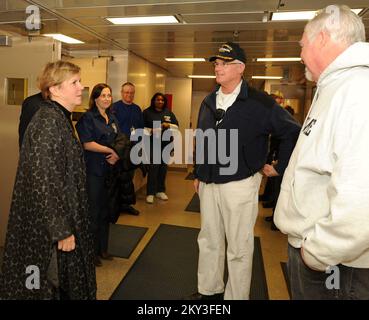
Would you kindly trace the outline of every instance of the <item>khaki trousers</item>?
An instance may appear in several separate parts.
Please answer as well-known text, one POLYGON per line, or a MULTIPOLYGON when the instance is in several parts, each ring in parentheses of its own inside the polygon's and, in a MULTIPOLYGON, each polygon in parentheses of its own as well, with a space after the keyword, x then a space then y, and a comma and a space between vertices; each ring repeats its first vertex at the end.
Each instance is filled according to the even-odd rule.
POLYGON ((205 295, 211 295, 224 292, 224 300, 249 300, 254 244, 254 227, 258 212, 258 193, 262 176, 257 172, 254 176, 238 181, 221 184, 207 184, 200 182, 199 190, 201 217, 201 229, 198 237, 199 253, 198 278, 198 292, 205 295), (226 253, 228 272, 228 280, 224 291, 224 266, 226 253), (225 240, 227 240, 227 252, 225 252, 225 240))

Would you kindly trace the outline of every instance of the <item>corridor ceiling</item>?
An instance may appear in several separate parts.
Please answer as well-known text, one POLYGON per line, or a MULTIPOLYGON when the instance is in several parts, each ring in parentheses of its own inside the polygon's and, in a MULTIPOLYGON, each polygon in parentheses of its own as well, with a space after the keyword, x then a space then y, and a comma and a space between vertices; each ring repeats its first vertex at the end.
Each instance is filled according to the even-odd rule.
POLYGON ((25 29, 26 7, 33 4, 40 8, 42 25, 41 33, 63 33, 86 43, 75 45, 63 45, 63 52, 72 55, 75 51, 88 50, 96 56, 109 55, 116 50, 128 50, 145 59, 165 69, 171 76, 184 77, 190 74, 214 74, 209 62, 166 62, 164 57, 210 57, 223 42, 232 41, 238 42, 246 51, 248 58, 246 77, 249 78, 253 75, 265 75, 271 67, 278 66, 285 70, 300 62, 289 62, 268 64, 254 61, 259 57, 298 57, 300 52, 299 42, 306 21, 282 22, 270 22, 271 12, 283 11, 316 10, 333 3, 346 4, 353 8, 366 8, 361 13, 366 28, 367 40, 369 33, 369 19, 368 0, 333 1, 319 0, 280 0, 246 1, 230 0, 226 1, 210 0, 98 0, 41 0, 37 1, 19 0, 0 0, 0 30, 36 37, 35 31, 31 33, 25 29), (175 25, 121 26, 111 24, 105 18, 110 17, 151 16, 155 15, 175 15, 181 23, 175 25))

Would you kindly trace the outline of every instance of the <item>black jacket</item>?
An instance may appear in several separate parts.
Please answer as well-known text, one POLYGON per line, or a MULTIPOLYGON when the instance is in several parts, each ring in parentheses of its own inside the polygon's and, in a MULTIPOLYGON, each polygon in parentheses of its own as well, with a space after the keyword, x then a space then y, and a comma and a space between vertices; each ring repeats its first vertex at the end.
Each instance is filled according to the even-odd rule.
POLYGON ((39 109, 41 105, 45 101, 42 96, 42 92, 39 93, 26 98, 22 104, 20 119, 18 131, 19 135, 19 148, 20 150, 22 144, 23 138, 24 135, 28 125, 34 115, 39 109))
POLYGON ((204 99, 200 108, 197 128, 203 131, 210 129, 214 129, 217 143, 208 149, 208 140, 205 139, 203 151, 199 150, 202 146, 198 139, 198 133, 196 136, 196 154, 204 153, 204 159, 203 163, 198 163, 196 156, 196 164, 194 172, 196 178, 207 183, 223 183, 240 180, 253 175, 261 169, 266 162, 268 151, 268 139, 270 134, 281 140, 279 152, 279 160, 276 169, 279 174, 282 175, 287 165, 300 131, 300 126, 287 111, 280 106, 269 96, 250 87, 243 81, 240 92, 235 101, 227 110, 221 122, 216 125, 216 93, 219 87, 204 99), (221 164, 217 154, 215 164, 209 164, 210 157, 209 152, 218 154, 219 129, 224 129, 226 140, 220 145, 225 148, 229 157, 230 153, 230 145, 237 143, 237 154, 234 160, 237 164, 237 168, 235 174, 228 175, 221 174, 220 169, 229 167, 229 164, 221 164), (237 141, 231 141, 230 129, 237 129, 238 134, 237 141))
POLYGON ((116 223, 122 210, 125 206, 135 204, 136 202, 136 198, 133 181, 132 181, 136 167, 130 160, 131 141, 126 134, 119 132, 114 142, 109 146, 118 154, 120 158, 116 164, 111 167, 106 177, 106 184, 108 192, 108 211, 109 209, 108 218, 109 222, 116 223))

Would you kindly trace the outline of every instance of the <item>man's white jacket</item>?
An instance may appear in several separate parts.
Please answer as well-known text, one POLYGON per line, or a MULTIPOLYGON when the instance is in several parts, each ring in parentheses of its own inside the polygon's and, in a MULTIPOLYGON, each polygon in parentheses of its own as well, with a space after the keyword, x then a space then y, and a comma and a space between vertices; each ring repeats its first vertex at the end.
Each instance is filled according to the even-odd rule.
POLYGON ((275 213, 275 223, 282 232, 288 234, 288 241, 295 248, 303 247, 305 262, 313 268, 324 270, 329 266, 340 264, 360 268, 369 268, 369 43, 358 42, 352 45, 341 54, 327 67, 318 80, 316 93, 311 107, 303 126, 297 143, 285 172, 275 213))

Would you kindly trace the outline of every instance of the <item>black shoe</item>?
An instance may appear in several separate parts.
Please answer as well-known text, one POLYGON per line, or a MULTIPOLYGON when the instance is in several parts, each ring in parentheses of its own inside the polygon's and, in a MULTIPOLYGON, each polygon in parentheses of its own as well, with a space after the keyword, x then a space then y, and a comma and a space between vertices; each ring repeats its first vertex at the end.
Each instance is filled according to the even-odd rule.
POLYGON ((211 295, 204 295, 198 292, 196 292, 185 298, 183 299, 186 300, 224 300, 224 293, 222 293, 211 295))
POLYGON ((128 207, 123 211, 131 215, 137 215, 135 216, 139 215, 140 212, 138 210, 131 206, 128 207))
POLYGON ((271 230, 275 231, 279 231, 278 227, 275 225, 273 221, 272 220, 271 226, 271 230))
POLYGON ((99 257, 100 256, 95 256, 94 259, 94 263, 95 267, 99 267, 102 266, 102 263, 99 257))
POLYGON ((113 260, 113 256, 107 253, 108 252, 105 252, 101 253, 100 257, 105 260, 113 260))
POLYGON ((273 216, 268 216, 264 218, 265 221, 269 222, 273 221, 273 216))

